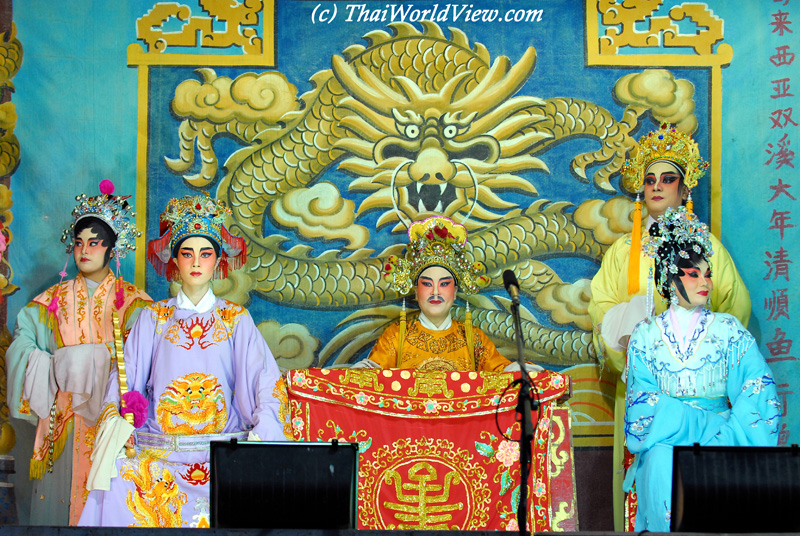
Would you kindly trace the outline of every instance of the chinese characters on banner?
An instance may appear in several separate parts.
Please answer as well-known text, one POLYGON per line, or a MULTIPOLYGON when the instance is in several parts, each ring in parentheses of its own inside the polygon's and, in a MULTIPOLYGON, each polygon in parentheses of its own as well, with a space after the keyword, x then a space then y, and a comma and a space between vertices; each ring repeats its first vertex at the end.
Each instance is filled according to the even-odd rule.
MULTIPOLYGON (((766 215, 771 214, 767 225, 765 258, 766 271, 763 279, 769 284, 764 289, 764 313, 763 342, 767 349, 766 358, 775 372, 783 405, 783 418, 787 411, 787 396, 794 394, 790 385, 776 369, 797 361, 798 350, 793 348, 793 339, 795 335, 788 326, 790 319, 790 304, 789 295, 792 258, 797 253, 795 241, 787 239, 790 229, 797 227, 793 220, 793 211, 797 199, 792 190, 795 175, 794 154, 790 138, 796 137, 798 123, 792 116, 796 98, 792 88, 791 66, 796 58, 791 46, 796 43, 792 26, 792 11, 787 0, 774 0, 776 7, 771 16, 770 48, 774 45, 774 52, 769 58, 769 105, 771 110, 768 136, 765 181, 769 188, 766 215)), ((789 433, 785 421, 781 430, 779 444, 786 444, 789 433)), ((796 86, 800 80, 793 80, 796 86)))

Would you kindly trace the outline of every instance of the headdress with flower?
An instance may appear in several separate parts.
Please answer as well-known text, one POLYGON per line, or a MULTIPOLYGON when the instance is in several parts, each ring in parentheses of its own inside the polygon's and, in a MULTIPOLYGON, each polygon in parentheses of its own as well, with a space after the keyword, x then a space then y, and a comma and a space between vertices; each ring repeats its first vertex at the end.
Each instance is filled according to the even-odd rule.
MULTIPOLYGON (((446 269, 455 277, 458 288, 466 294, 472 294, 489 283, 490 279, 482 273, 486 270, 481 262, 472 262, 466 254, 467 232, 465 227, 445 217, 436 216, 411 223, 408 233, 409 240, 404 257, 391 256, 387 259, 384 269, 384 278, 390 285, 392 289, 403 295, 408 295, 413 289, 421 272, 432 266, 440 266, 446 269)), ((406 328, 405 298, 400 316, 396 367, 401 368, 406 328)), ((471 356, 474 350, 474 338, 471 313, 467 302, 464 325, 467 349, 471 356)))
POLYGON ((490 281, 483 273, 485 269, 482 263, 473 261, 466 255, 467 231, 465 227, 445 217, 435 216, 421 221, 413 222, 408 231, 409 242, 403 257, 390 256, 385 265, 384 277, 390 284, 392 289, 403 295, 407 295, 412 291, 421 272, 431 266, 442 266, 453 275, 460 290, 466 294, 473 294, 490 281))
POLYGON ((641 203, 639 196, 643 188, 645 174, 649 166, 656 161, 667 161, 679 166, 683 174, 683 184, 690 190, 686 205, 688 213, 693 213, 691 190, 697 185, 698 181, 705 173, 709 166, 700 155, 698 145, 689 134, 681 131, 665 122, 660 129, 641 137, 638 145, 632 152, 632 157, 623 164, 621 171, 623 187, 628 191, 638 193, 635 206, 631 239, 631 251, 629 265, 628 294, 637 294, 639 289, 639 254, 641 247, 641 203))
POLYGON ((229 269, 239 269, 246 261, 246 245, 243 238, 233 235, 228 231, 223 222, 232 213, 223 201, 217 200, 207 195, 196 195, 171 199, 160 218, 162 235, 148 243, 148 259, 160 275, 165 276, 171 281, 175 280, 178 274, 177 266, 170 260, 174 255, 175 249, 184 239, 195 236, 205 237, 220 247, 219 262, 215 276, 227 277, 229 269))
MULTIPOLYGON (((116 262, 116 290, 115 305, 118 309, 124 304, 124 298, 119 259, 125 257, 128 252, 136 250, 136 240, 142 233, 136 229, 135 214, 127 200, 132 196, 113 196, 115 187, 112 181, 105 179, 99 183, 100 195, 90 196, 83 194, 76 196, 77 205, 72 212, 73 221, 63 232, 61 240, 66 246, 67 253, 72 253, 75 246, 75 227, 81 220, 92 218, 105 223, 116 238, 113 251, 116 262)), ((48 310, 54 313, 58 307, 59 284, 48 306, 48 310)), ((61 282, 66 276, 66 263, 64 269, 60 272, 61 282)))
POLYGON ((700 256, 710 264, 710 258, 713 254, 709 228, 693 214, 688 212, 684 206, 677 208, 670 208, 657 220, 643 244, 643 250, 646 255, 654 259, 655 270, 652 275, 655 285, 655 290, 668 302, 672 300, 675 290, 672 286, 672 280, 682 272, 679 264, 682 259, 689 260, 693 251, 695 257, 700 256))

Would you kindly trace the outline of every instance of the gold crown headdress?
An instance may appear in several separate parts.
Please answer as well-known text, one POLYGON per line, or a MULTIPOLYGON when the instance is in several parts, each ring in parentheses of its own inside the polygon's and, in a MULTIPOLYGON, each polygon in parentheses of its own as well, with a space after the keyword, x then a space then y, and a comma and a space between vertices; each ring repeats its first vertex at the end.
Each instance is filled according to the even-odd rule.
POLYGON ((174 280, 177 274, 177 268, 174 263, 169 262, 173 255, 173 250, 183 239, 195 236, 205 237, 217 244, 220 248, 220 260, 217 270, 217 276, 227 277, 229 268, 239 269, 246 262, 246 245, 244 239, 231 234, 222 222, 232 213, 223 201, 214 199, 206 194, 171 199, 161 217, 161 236, 148 244, 148 259, 160 275, 166 275, 169 280, 174 280))
MULTIPOLYGON (((485 268, 481 262, 471 262, 467 257, 465 250, 468 235, 465 227, 445 217, 436 216, 420 221, 413 222, 408 231, 409 241, 404 257, 389 256, 384 267, 384 279, 389 282, 392 289, 403 295, 410 294, 421 272, 431 266, 442 266, 455 276, 457 287, 466 294, 472 294, 489 283, 490 279, 483 274, 485 268)), ((406 330, 405 298, 400 316, 396 367, 400 369, 403 359, 403 349, 406 330)), ((468 351, 471 356, 474 350, 474 339, 471 313, 467 302, 465 317, 465 334, 468 351)))
POLYGON ((413 222, 408 231, 409 241, 404 257, 390 256, 386 263, 383 278, 390 283, 392 289, 403 295, 410 294, 421 272, 431 266, 441 266, 452 273, 460 290, 467 294, 472 294, 489 282, 489 278, 481 273, 485 270, 483 263, 471 261, 466 255, 467 231, 465 227, 445 217, 436 216, 420 221, 413 222))
POLYGON ((679 165, 684 172, 684 184, 690 189, 694 188, 709 166, 701 157, 697 143, 689 135, 664 122, 659 130, 651 132, 645 136, 641 137, 636 151, 632 158, 625 161, 621 170, 623 185, 629 192, 641 192, 645 173, 651 163, 660 160, 665 160, 679 165))
POLYGON ((686 206, 688 212, 693 213, 693 205, 691 197, 691 191, 710 165, 700 157, 698 145, 688 134, 679 130, 667 123, 663 123, 660 129, 641 137, 638 145, 634 150, 631 158, 625 161, 621 169, 622 185, 626 190, 638 193, 635 205, 631 238, 631 251, 629 260, 628 293, 632 295, 639 292, 639 262, 641 243, 641 202, 638 195, 642 190, 646 169, 654 162, 661 160, 668 161, 680 166, 684 173, 683 184, 690 190, 686 206))

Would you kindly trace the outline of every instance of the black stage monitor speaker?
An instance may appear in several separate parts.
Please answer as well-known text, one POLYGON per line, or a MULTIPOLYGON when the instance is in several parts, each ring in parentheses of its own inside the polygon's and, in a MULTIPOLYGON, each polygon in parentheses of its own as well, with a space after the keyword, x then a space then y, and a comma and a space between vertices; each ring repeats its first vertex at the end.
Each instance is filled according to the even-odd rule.
POLYGON ((358 445, 354 443, 268 442, 212 442, 210 456, 210 503, 212 528, 356 529, 358 445))
POLYGON ((758 532, 800 532, 800 460, 800 450, 796 444, 789 447, 702 447, 696 446, 675 447, 673 454, 673 480, 671 530, 675 532, 753 533, 758 532))

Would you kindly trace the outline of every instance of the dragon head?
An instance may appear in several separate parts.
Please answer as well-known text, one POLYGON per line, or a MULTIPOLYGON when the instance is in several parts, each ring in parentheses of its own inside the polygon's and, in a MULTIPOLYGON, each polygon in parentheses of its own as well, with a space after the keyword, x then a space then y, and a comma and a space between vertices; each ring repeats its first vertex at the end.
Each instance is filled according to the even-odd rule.
POLYGON ((348 134, 335 145, 350 155, 340 163, 340 169, 357 177, 350 185, 350 191, 371 192, 358 209, 358 215, 377 210, 384 210, 377 226, 395 223, 407 223, 437 214, 462 220, 469 227, 477 227, 476 220, 496 221, 503 217, 491 211, 516 207, 492 193, 508 188, 537 195, 531 183, 514 174, 547 167, 542 161, 527 154, 531 147, 549 135, 535 131, 535 125, 545 117, 534 112, 545 103, 536 97, 512 97, 529 78, 535 66, 536 51, 530 46, 517 64, 512 66, 507 56, 499 56, 479 80, 475 70, 464 69, 440 80, 437 89, 425 91, 408 76, 390 76, 387 82, 366 67, 354 67, 338 55, 332 58, 333 72, 347 94, 338 104, 343 113, 339 124, 348 134))

